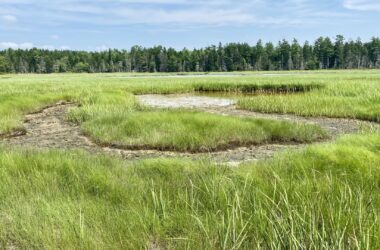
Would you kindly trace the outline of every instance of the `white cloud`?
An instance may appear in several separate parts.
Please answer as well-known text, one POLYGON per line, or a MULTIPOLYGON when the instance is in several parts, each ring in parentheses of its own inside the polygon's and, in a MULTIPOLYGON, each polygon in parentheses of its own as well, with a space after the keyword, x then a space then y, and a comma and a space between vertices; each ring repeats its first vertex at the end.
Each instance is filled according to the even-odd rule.
POLYGON ((71 49, 70 46, 65 45, 57 47, 53 45, 41 45, 43 46, 36 45, 30 42, 21 43, 9 42, 0 42, 0 49, 6 49, 10 48, 15 49, 26 49, 39 48, 47 50, 69 50, 71 49))
POLYGON ((100 14, 104 13, 104 9, 100 7, 96 6, 93 5, 95 4, 90 4, 72 3, 65 3, 67 4, 63 4, 56 6, 54 6, 54 8, 60 11, 72 12, 74 13, 78 12, 79 13, 96 14, 100 14))
POLYGON ((101 45, 96 47, 95 46, 95 51, 102 52, 103 51, 107 51, 109 48, 110 47, 105 45, 101 45))
POLYGON ((126 3, 142 3, 146 4, 150 3, 157 4, 184 4, 189 2, 185 0, 119 0, 119 2, 126 3))
MULTIPOLYGON (((52 1, 42 0, 38 1, 24 0, 16 0, 20 3, 26 3, 32 6, 27 8, 32 8, 39 9, 39 20, 45 19, 45 23, 56 23, 57 25, 68 22, 81 23, 86 23, 100 25, 114 25, 143 24, 154 25, 158 24, 189 25, 235 25, 261 23, 260 19, 256 18, 255 13, 259 12, 259 5, 266 2, 263 0, 242 0, 238 3, 232 0, 98 0, 88 1, 58 0, 52 1), (256 6, 257 10, 252 10, 252 6, 256 6)), ((31 19, 35 16, 33 12, 29 12, 21 8, 19 14, 31 19)), ((11 0, 0 0, 0 4, 3 2, 11 4, 11 0)))
POLYGON ((0 0, 0 4, 22 4, 29 3, 32 1, 28 0, 0 0))
POLYGON ((380 11, 380 2, 377 0, 344 0, 343 5, 346 8, 351 10, 364 11, 380 11))
POLYGON ((55 46, 51 45, 44 45, 40 48, 47 50, 55 50, 55 46))
POLYGON ((12 15, 4 15, 2 16, 1 17, 1 18, 4 22, 9 23, 14 23, 18 21, 16 20, 18 20, 16 16, 12 15))
POLYGON ((123 9, 115 10, 115 14, 119 17, 114 20, 110 20, 111 23, 119 22, 124 23, 156 24, 164 23, 181 24, 200 24, 217 25, 230 23, 234 24, 251 23, 255 21, 253 15, 247 14, 240 10, 217 10, 211 11, 207 9, 193 10, 181 10, 169 11, 161 9, 162 10, 144 9, 137 9, 125 8, 123 9))
MULTIPOLYGON (((53 25, 57 26, 67 24, 113 25, 128 25, 132 24, 153 25, 169 25, 174 28, 178 27, 199 26, 234 26, 249 25, 272 26, 295 26, 313 23, 330 22, 325 18, 345 18, 343 14, 333 10, 329 6, 328 0, 322 0, 317 4, 312 0, 241 0, 237 1, 231 0, 94 0, 90 1, 84 0, 41 0, 37 1, 27 0, 14 0, 21 4, 28 3, 27 8, 19 8, 15 14, 29 20, 33 20, 37 16, 30 9, 38 9, 38 16, 37 21, 40 26, 53 25)), ((336 0, 344 1, 347 6, 364 2, 375 2, 368 0, 336 0)), ((11 0, 0 0, 0 5, 4 2, 11 6, 11 0)))
POLYGON ((0 49, 6 49, 10 48, 15 49, 30 49, 34 47, 35 47, 33 43, 29 42, 22 43, 6 42, 0 42, 0 49))

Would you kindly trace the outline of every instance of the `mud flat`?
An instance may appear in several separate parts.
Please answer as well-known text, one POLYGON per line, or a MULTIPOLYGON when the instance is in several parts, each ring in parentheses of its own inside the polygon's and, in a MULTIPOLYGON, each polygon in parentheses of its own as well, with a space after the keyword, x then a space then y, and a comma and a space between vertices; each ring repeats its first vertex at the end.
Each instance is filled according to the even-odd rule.
POLYGON ((24 125, 26 133, 19 135, 11 136, 3 140, 4 143, 13 145, 40 148, 48 148, 67 149, 78 148, 90 150, 96 146, 91 141, 81 134, 79 126, 67 121, 66 117, 69 110, 76 107, 78 105, 71 103, 60 102, 52 106, 45 108, 39 112, 26 115, 24 125))
POLYGON ((141 95, 137 97, 141 103, 147 106, 158 108, 206 108, 227 107, 236 104, 236 100, 225 98, 219 98, 203 96, 181 95, 141 95))

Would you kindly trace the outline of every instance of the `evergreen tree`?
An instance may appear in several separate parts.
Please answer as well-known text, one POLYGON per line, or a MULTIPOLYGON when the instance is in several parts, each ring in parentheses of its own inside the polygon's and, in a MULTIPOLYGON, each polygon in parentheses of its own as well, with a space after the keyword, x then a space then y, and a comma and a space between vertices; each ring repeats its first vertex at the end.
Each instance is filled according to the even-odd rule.
POLYGON ((33 48, 33 49, 19 50, 9 49, 0 51, 0 72, 15 73, 30 73, 99 72, 191 72, 218 71, 273 70, 331 69, 335 68, 339 69, 348 68, 352 69, 361 68, 380 68, 380 39, 376 37, 365 43, 359 39, 346 41, 343 36, 339 35, 333 40, 327 37, 320 37, 312 45, 307 41, 301 46, 295 38, 291 43, 285 40, 280 41, 276 46, 271 42, 264 44, 260 39, 253 47, 246 43, 232 43, 224 45, 210 46, 203 49, 195 49, 191 50, 185 49, 178 51, 172 48, 167 48, 160 46, 149 48, 134 45, 129 51, 112 49, 105 51, 95 52, 60 50, 51 51, 33 48))
POLYGON ((5 73, 9 71, 8 68, 8 62, 7 64, 5 56, 0 56, 0 73, 5 73))

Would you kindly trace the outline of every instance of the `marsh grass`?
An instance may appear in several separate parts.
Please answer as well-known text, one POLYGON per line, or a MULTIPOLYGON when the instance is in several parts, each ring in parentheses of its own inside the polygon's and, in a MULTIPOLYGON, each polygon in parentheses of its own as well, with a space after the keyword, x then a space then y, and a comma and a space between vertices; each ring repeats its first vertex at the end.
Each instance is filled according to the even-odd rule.
POLYGON ((115 248, 149 248, 154 245, 166 248, 221 249, 284 248, 288 249, 309 248, 345 249, 350 248, 375 249, 380 248, 380 202, 378 181, 380 177, 379 133, 347 137, 335 143, 309 147, 302 151, 284 153, 269 161, 247 164, 235 169, 214 165, 206 161, 198 162, 176 159, 161 159, 140 161, 127 164, 100 155, 95 157, 82 152, 44 151, 0 149, 0 199, 0 244, 5 247, 36 249, 44 248, 51 249, 62 247, 74 249, 115 248))
POLYGON ((300 143, 316 141, 324 139, 328 137, 327 132, 315 125, 307 125, 281 121, 246 118, 227 117, 183 110, 177 111, 151 111, 129 112, 120 112, 112 113, 110 109, 105 113, 97 113, 96 118, 90 120, 82 124, 83 131, 99 143, 127 149, 152 149, 197 152, 206 152, 231 148, 241 146, 270 143, 288 143, 295 142, 300 143))
MULTIPOLYGON (((79 151, 42 151, 20 148, 0 147, 0 249, 139 249, 144 248, 193 249, 379 249, 380 245, 380 134, 368 133, 342 138, 333 143, 311 146, 304 150, 286 152, 270 160, 251 163, 235 168, 215 165, 206 161, 192 161, 181 159, 158 159, 127 163, 102 155, 93 156, 79 151)), ((170 112, 146 110, 135 101, 133 94, 150 93, 189 93, 195 91, 194 86, 212 84, 214 89, 225 86, 274 84, 322 84, 323 88, 313 88, 308 92, 295 95, 246 97, 240 101, 241 108, 266 112, 294 113, 307 116, 351 117, 379 121, 380 71, 329 71, 270 78, 254 74, 241 77, 221 78, 171 79, 122 79, 123 74, 95 75, 81 74, 49 75, 6 75, 0 79, 0 134, 22 127, 23 116, 60 100, 74 101, 81 107, 70 112, 70 119, 84 125, 104 117, 104 126, 115 118, 133 116, 136 123, 145 121, 141 132, 136 127, 130 131, 149 134, 152 130, 144 130, 145 126, 152 126, 161 119, 173 119, 170 112), (142 116, 146 112, 153 117, 142 116)), ((274 135, 279 128, 279 135, 299 136, 303 133, 292 129, 288 131, 277 123, 265 124, 264 128, 252 122, 256 128, 274 135)), ((214 134, 227 132, 239 136, 246 131, 234 131, 227 125, 214 134)), ((237 120, 235 126, 247 129, 251 126, 250 122, 237 120)), ((210 118, 212 125, 216 120, 226 124, 225 118, 210 118)), ((194 113, 202 122, 208 121, 208 117, 194 113)), ((120 124, 133 122, 124 118, 120 124)), ((185 121, 183 126, 196 126, 185 121)), ((119 127, 115 133, 125 133, 119 127)), ((233 93, 237 88, 228 87, 233 93)), ((191 116, 183 111, 183 117, 191 116)), ((200 123, 208 129, 210 125, 200 123)), ((176 120, 172 124, 182 124, 176 120)))
POLYGON ((206 83, 199 83, 193 85, 194 91, 201 92, 228 92, 250 94, 269 94, 292 93, 302 93, 310 91, 316 89, 320 89, 324 87, 321 83, 313 83, 305 82, 307 83, 297 82, 293 82, 287 83, 272 81, 271 82, 265 81, 261 83, 257 81, 254 85, 252 82, 241 83, 237 82, 236 84, 228 83, 214 83, 211 81, 206 83))
POLYGON ((241 97, 238 102, 238 106, 243 109, 271 113, 290 113, 305 116, 321 116, 347 118, 353 118, 380 122, 380 90, 378 80, 362 78, 364 79, 351 78, 353 79, 332 79, 330 83, 323 85, 326 87, 319 89, 315 89, 300 95, 262 95, 247 97, 241 97))
POLYGON ((295 95, 262 95, 240 98, 238 106, 243 109, 266 112, 291 113, 307 116, 317 116, 348 117, 376 121, 380 120, 380 88, 378 83, 380 79, 379 71, 373 70, 361 71, 341 71, 315 72, 306 74, 279 75, 274 77, 248 73, 243 76, 209 78, 205 77, 187 78, 123 78, 126 74, 78 74, 24 75, 5 75, 0 81, 0 134, 8 133, 15 129, 22 128, 23 116, 27 113, 35 111, 45 106, 61 100, 74 101, 88 108, 87 115, 91 113, 90 109, 98 109, 115 108, 115 104, 131 106, 131 103, 127 103, 131 94, 158 94, 191 93, 202 91, 221 91, 232 93, 252 92, 281 93, 299 93, 295 95))

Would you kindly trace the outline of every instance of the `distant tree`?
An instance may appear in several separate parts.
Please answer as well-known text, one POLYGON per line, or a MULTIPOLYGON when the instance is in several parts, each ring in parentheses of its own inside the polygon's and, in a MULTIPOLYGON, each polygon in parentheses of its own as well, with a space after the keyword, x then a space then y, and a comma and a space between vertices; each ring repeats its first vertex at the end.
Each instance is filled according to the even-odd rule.
POLYGON ((46 63, 44 58, 43 57, 39 57, 36 64, 35 69, 36 69, 36 73, 47 73, 46 63))
POLYGON ((86 63, 82 62, 78 62, 75 66, 74 68, 74 72, 80 73, 89 72, 89 65, 86 63))
POLYGON ((4 73, 8 72, 8 64, 6 60, 5 56, 0 56, 0 73, 4 73))
POLYGON ((134 46, 129 50, 122 50, 110 49, 106 51, 95 52, 60 50, 52 51, 34 48, 25 50, 15 49, 0 50, 0 71, 16 73, 89 72, 182 72, 226 71, 265 70, 300 70, 304 69, 311 70, 315 69, 348 68, 380 68, 380 39, 376 36, 368 42, 363 42, 359 39, 346 41, 343 36, 339 35, 332 39, 325 37, 320 37, 312 44, 306 42, 301 46, 295 38, 290 44, 286 39, 281 41, 275 45, 270 42, 265 44, 260 40, 253 46, 246 43, 235 43, 212 45, 202 49, 186 49, 178 50, 161 46, 146 48, 139 46, 134 46))
POLYGON ((276 54, 276 50, 273 44, 269 42, 270 43, 266 43, 265 48, 265 57, 264 70, 275 70, 278 59, 277 55, 276 54))
POLYGON ((263 60, 265 56, 265 50, 262 44, 262 42, 260 39, 252 49, 251 58, 251 64, 254 70, 261 70, 264 68, 263 64, 263 60))
POLYGON ((335 40, 334 51, 334 68, 344 68, 344 37, 341 35, 337 35, 335 40))
POLYGON ((378 38, 372 38, 371 42, 367 44, 369 57, 371 63, 370 66, 371 67, 377 68, 380 67, 380 39, 378 38))
POLYGON ((304 69, 303 54, 302 48, 296 39, 293 39, 293 41, 290 48, 291 52, 292 69, 298 70, 302 70, 304 69))

